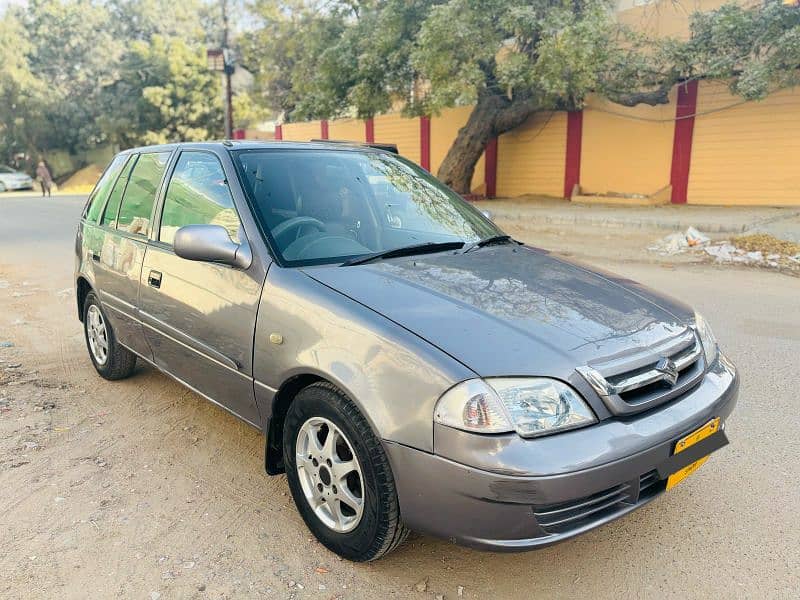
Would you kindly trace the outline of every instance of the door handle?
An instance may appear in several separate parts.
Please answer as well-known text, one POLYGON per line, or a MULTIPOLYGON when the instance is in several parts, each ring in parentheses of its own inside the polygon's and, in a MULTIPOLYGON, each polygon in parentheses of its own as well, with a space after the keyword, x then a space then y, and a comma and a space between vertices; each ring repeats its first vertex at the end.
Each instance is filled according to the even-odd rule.
POLYGON ((92 261, 95 262, 100 262, 100 257, 98 254, 92 253, 91 256, 92 261))
POLYGON ((156 288, 160 288, 162 277, 162 273, 157 271, 151 270, 148 276, 148 284, 152 287, 156 288))

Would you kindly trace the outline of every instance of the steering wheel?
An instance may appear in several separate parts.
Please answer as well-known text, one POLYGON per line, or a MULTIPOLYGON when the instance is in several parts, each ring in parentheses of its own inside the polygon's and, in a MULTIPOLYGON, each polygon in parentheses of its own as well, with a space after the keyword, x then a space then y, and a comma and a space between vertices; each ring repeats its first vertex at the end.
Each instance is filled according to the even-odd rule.
POLYGON ((287 220, 279 224, 271 230, 272 236, 276 239, 284 235, 288 232, 295 230, 297 231, 297 237, 299 237, 300 228, 307 225, 313 227, 322 233, 325 229, 325 224, 315 218, 306 216, 299 216, 287 220))

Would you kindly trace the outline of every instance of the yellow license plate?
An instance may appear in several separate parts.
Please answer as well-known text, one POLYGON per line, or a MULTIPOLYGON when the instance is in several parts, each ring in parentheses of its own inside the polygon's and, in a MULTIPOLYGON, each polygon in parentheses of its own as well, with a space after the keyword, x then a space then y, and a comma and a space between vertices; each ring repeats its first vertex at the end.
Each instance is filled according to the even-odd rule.
MULTIPOLYGON (((680 439, 676 444, 674 454, 677 454, 686 449, 717 432, 720 426, 720 418, 718 417, 713 419, 700 428, 680 439)), ((709 457, 705 456, 669 476, 667 482, 666 489, 668 490, 675 486, 697 470, 707 461, 709 457)))

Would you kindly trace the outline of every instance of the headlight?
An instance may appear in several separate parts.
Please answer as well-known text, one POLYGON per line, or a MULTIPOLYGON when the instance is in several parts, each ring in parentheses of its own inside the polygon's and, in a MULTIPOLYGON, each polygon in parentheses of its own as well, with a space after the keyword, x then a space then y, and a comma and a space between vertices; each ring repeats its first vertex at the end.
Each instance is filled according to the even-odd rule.
POLYGON ((481 433, 502 433, 515 431, 522 437, 534 437, 577 428, 595 423, 597 419, 581 397, 567 385, 559 381, 546 378, 493 378, 484 380, 475 379, 462 382, 444 394, 437 403, 433 419, 438 423, 463 430, 481 433))
POLYGON ((695 312, 695 327, 703 347, 707 365, 709 366, 714 363, 718 355, 718 344, 709 324, 701 314, 695 312))

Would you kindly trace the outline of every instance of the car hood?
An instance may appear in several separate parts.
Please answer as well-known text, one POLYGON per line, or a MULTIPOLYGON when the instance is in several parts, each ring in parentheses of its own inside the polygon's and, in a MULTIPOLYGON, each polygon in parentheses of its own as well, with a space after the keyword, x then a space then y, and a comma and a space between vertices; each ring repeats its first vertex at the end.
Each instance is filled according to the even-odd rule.
POLYGON ((484 248, 468 253, 444 253, 383 261, 348 267, 305 267, 305 273, 325 285, 374 310, 440 348, 482 376, 513 375, 546 375, 567 378, 576 367, 592 360, 625 354, 683 332, 692 313, 683 305, 660 296, 631 281, 608 274, 601 274, 532 247, 504 245, 484 248))

